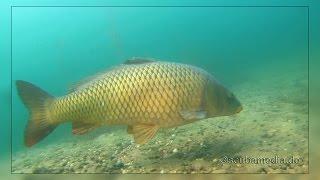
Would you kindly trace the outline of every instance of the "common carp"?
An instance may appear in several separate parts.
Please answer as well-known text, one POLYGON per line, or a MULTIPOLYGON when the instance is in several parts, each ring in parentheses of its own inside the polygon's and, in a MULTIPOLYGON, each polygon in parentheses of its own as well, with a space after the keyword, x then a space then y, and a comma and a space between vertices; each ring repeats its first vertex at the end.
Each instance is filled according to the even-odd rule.
POLYGON ((72 122, 72 133, 78 135, 84 134, 98 127, 106 125, 128 125, 127 132, 133 136, 136 143, 143 144, 152 139, 160 128, 176 127, 199 120, 212 117, 223 116, 235 114, 242 110, 241 104, 236 97, 210 74, 203 69, 193 66, 179 63, 167 62, 143 58, 135 58, 127 60, 124 64, 117 66, 77 84, 67 95, 56 98, 47 93, 29 82, 18 80, 16 82, 18 93, 26 107, 28 108, 30 116, 25 132, 24 142, 26 146, 30 147, 44 138, 60 124, 66 122, 72 122))

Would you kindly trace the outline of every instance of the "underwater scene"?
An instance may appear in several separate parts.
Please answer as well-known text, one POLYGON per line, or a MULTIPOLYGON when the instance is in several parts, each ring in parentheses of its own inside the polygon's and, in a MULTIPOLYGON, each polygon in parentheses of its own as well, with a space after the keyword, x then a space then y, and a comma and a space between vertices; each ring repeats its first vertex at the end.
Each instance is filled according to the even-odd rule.
POLYGON ((113 173, 117 174, 132 173, 154 173, 158 174, 179 173, 309 173, 308 136, 309 132, 308 79, 308 9, 304 7, 120 7, 14 7, 12 14, 12 173, 113 173))

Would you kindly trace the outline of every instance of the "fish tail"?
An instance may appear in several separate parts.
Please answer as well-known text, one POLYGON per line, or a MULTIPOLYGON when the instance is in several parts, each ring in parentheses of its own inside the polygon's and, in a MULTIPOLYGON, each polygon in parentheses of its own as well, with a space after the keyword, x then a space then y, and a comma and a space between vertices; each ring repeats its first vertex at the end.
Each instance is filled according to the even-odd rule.
POLYGON ((47 112, 48 112, 48 108, 51 103, 55 98, 49 94, 38 87, 28 82, 20 80, 17 80, 16 83, 18 93, 25 106, 28 108, 30 116, 29 120, 25 129, 24 136, 24 144, 29 147, 37 143, 53 131, 57 125, 52 123, 50 116, 47 112))

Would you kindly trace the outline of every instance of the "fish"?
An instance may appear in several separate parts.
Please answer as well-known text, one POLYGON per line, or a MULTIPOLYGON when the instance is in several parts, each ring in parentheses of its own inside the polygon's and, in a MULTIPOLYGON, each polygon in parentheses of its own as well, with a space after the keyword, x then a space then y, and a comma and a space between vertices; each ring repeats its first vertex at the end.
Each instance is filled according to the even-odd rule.
POLYGON ((209 73, 201 68, 191 65, 148 58, 132 58, 127 60, 123 63, 75 84, 66 95, 59 97, 55 97, 31 83, 21 80, 16 80, 16 85, 18 93, 22 101, 29 111, 29 118, 24 133, 24 142, 25 146, 30 147, 39 142, 47 136, 60 124, 68 122, 72 122, 72 133, 75 135, 82 135, 102 126, 115 125, 127 125, 127 133, 132 135, 136 144, 144 144, 151 140, 161 128, 168 128, 177 127, 203 119, 215 117, 233 115, 238 113, 242 110, 242 106, 240 102, 231 91, 226 88, 209 73))

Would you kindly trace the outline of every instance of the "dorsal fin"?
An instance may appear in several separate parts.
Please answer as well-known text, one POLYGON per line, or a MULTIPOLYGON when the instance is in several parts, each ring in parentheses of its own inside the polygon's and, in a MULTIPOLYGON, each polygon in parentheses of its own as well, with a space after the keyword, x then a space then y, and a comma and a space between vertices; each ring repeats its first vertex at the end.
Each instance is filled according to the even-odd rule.
POLYGON ((135 64, 142 64, 156 62, 156 60, 151 58, 150 58, 134 57, 132 58, 127 60, 122 64, 128 64, 126 65, 135 64))

